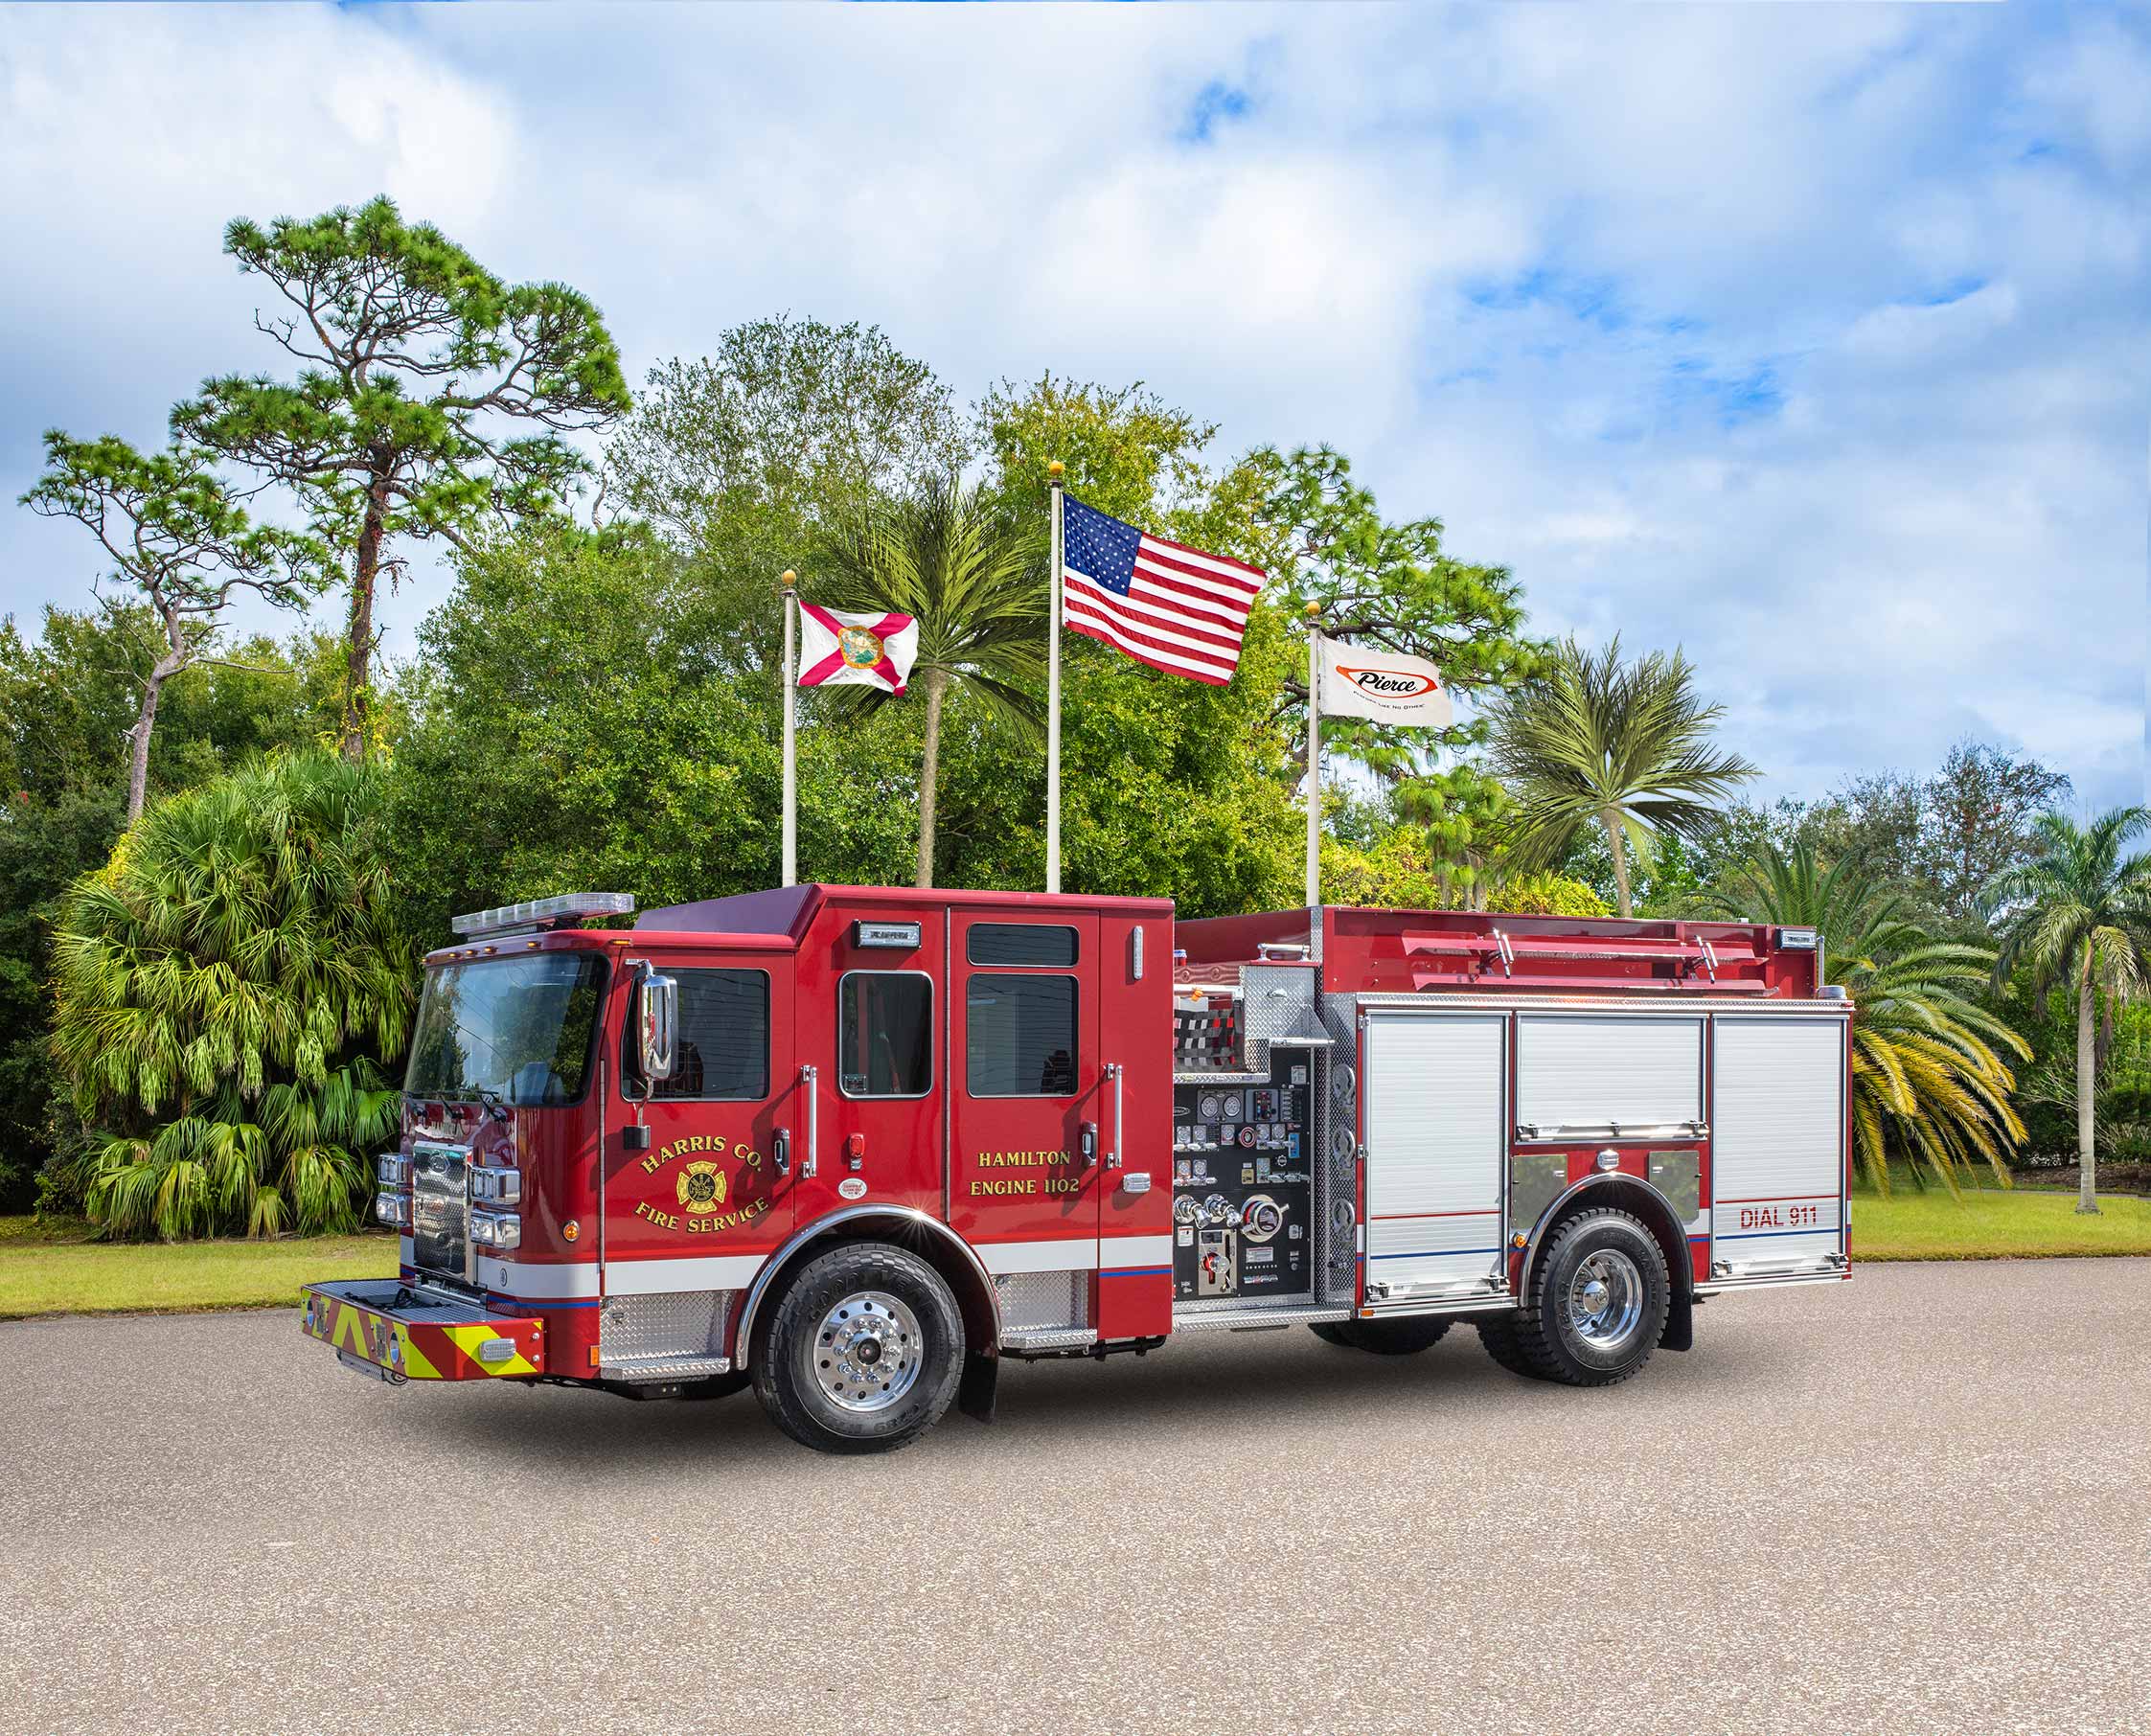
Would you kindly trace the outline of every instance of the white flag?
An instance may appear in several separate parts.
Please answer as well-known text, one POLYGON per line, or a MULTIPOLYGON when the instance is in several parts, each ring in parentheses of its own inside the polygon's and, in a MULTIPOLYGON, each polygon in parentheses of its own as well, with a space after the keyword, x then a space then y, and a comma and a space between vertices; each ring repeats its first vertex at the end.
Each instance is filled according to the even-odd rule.
POLYGON ((1358 647, 1316 634, 1315 638, 1322 668, 1319 708, 1325 716, 1358 717, 1394 725, 1443 728, 1453 721, 1453 705, 1435 665, 1424 659, 1358 647))
POLYGON ((918 650, 919 630, 914 617, 895 612, 877 613, 832 610, 802 603, 800 606, 801 646, 797 681, 801 687, 842 684, 865 684, 902 695, 918 650))

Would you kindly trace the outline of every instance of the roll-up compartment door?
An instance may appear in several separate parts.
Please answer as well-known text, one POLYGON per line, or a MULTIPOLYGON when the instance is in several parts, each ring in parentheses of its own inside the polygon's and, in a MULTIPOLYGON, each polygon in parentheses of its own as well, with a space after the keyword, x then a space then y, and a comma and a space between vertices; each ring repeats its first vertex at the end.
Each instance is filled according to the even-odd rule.
POLYGON ((1366 1018, 1363 1091, 1366 1196, 1366 1281, 1368 1301, 1406 1304, 1484 1290, 1501 1270, 1502 1171, 1506 1147, 1505 1017, 1500 1015, 1372 1014, 1366 1018))
POLYGON ((1780 1275, 1806 1269, 1832 1269, 1843 1249, 1845 1020, 1832 1016, 1719 1016, 1714 1022, 1712 1083, 1713 1259, 1729 1277, 1780 1275))
POLYGON ((1536 1137, 1558 1138, 1564 1129, 1583 1132, 1617 1128, 1638 1131, 1683 1128, 1702 1119, 1702 1017, 1646 1015, 1525 1015, 1518 1020, 1518 1124, 1537 1130, 1536 1137))

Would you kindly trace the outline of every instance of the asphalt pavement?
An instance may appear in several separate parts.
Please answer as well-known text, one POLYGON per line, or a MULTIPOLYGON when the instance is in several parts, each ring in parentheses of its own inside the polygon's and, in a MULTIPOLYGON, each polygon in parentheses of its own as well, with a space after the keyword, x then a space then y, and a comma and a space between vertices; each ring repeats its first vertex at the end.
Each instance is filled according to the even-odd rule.
POLYGON ((0 1327, 1 1731, 393 1733, 826 1731, 1528 1732, 2134 1732, 2151 1729, 2151 1261, 1862 1268, 1852 1284, 1711 1301, 1690 1355, 1659 1354, 1634 1382, 1595 1394, 1523 1382, 1496 1369, 1465 1328, 1421 1357, 1392 1359, 1329 1347, 1306 1332, 1189 1336, 1144 1359, 1010 1367, 994 1427, 954 1416, 900 1454, 845 1461, 813 1455, 776 1433, 748 1395, 712 1404, 636 1405, 597 1393, 483 1385, 385 1388, 344 1370, 286 1313, 34 1322, 0 1327))

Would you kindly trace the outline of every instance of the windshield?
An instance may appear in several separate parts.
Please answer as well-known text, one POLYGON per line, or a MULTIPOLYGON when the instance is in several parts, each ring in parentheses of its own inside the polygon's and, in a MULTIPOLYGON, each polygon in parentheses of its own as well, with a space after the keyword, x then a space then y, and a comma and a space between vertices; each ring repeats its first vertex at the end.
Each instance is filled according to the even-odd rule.
POLYGON ((404 1089, 413 1096, 443 1099, 492 1098, 517 1107, 561 1105, 580 1099, 586 1084, 606 968, 602 957, 590 953, 552 952, 442 966, 429 973, 418 1018, 404 1089))

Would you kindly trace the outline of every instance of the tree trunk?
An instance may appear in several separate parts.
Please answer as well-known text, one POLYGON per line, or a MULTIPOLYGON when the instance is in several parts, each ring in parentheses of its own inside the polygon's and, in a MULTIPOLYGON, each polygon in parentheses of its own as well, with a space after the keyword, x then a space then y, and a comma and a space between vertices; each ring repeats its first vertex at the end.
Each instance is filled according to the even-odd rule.
POLYGON ((929 890, 933 885, 937 782, 942 707, 948 680, 946 671, 930 670, 924 676, 926 718, 919 796, 920 823, 915 887, 929 890))
POLYGON ((1634 917, 1629 872, 1620 822, 1613 810, 1604 810, 1600 816, 1613 858, 1619 916, 1625 920, 1634 917))
POLYGON ((2077 1075, 2077 1112, 2080 1172, 2078 1214, 2096 1214, 2099 1210, 2095 1194, 2095 1093, 2096 1084, 2094 1005, 2090 942, 2086 943, 2085 963, 2078 992, 2077 1075))
MULTIPOLYGON (((130 828, 140 817, 146 803, 147 779, 153 728, 164 684, 188 664, 188 654, 178 644, 159 658, 146 678, 136 722, 129 732, 131 746, 126 823, 130 828)), ((168 629, 176 634, 179 628, 168 623, 168 629)))
POLYGON ((368 503, 356 543, 347 631, 347 674, 339 742, 342 757, 355 764, 362 762, 367 750, 374 602, 387 503, 385 473, 377 473, 370 488, 368 503))

